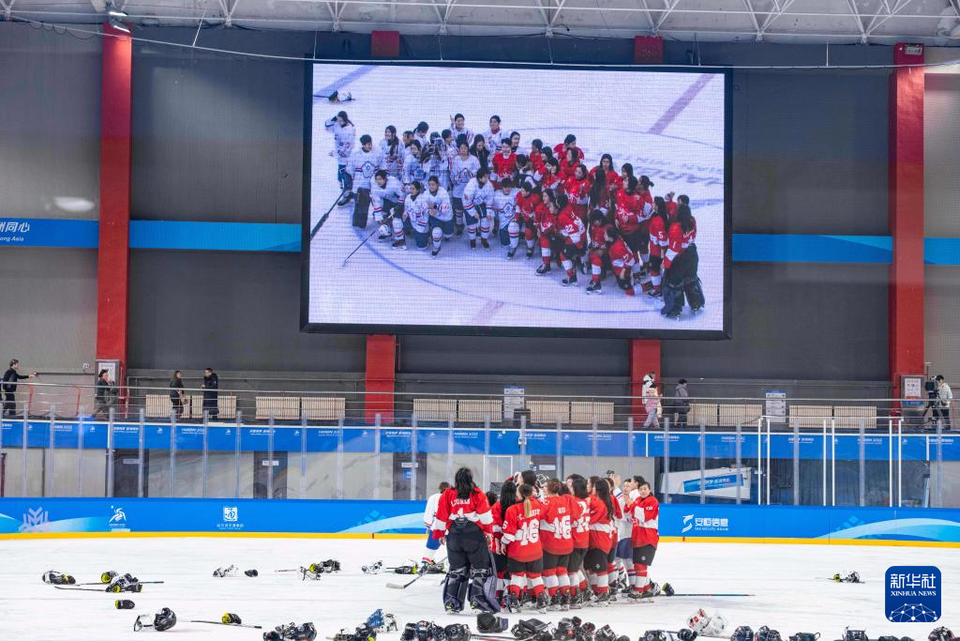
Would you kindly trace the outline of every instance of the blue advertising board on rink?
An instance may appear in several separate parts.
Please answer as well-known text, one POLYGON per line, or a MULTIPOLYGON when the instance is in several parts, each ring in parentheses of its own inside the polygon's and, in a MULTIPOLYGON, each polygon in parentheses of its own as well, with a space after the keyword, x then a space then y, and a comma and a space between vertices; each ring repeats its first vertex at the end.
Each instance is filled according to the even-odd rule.
MULTIPOLYGON (((29 498, 0 499, 0 535, 94 532, 195 533, 235 532, 240 533, 321 533, 355 535, 393 533, 424 534, 423 519, 424 501, 215 499, 117 498, 29 498)), ((808 539, 826 543, 836 540, 881 540, 960 544, 960 509, 848 507, 662 504, 660 514, 660 534, 665 537, 724 539, 808 539)))
MULTIPOLYGON (((526 430, 523 445, 520 430, 469 428, 421 427, 417 429, 388 427, 280 426, 272 428, 274 451, 334 452, 341 448, 348 453, 372 453, 376 451, 379 432, 379 451, 383 453, 407 453, 414 451, 431 454, 462 454, 519 455, 524 451, 529 456, 612 456, 664 457, 666 433, 637 431, 631 433, 625 430, 563 430, 558 439, 556 430, 526 430)), ((936 460, 936 434, 904 434, 901 441, 895 433, 892 444, 886 431, 865 434, 863 447, 865 460, 936 460)), ((217 424, 207 428, 206 446, 209 451, 269 451, 271 428, 263 425, 232 425, 217 424)), ((858 460, 861 446, 859 434, 837 434, 825 444, 823 434, 802 433, 800 437, 799 457, 806 460, 833 459, 840 460, 858 460)), ((792 433, 761 434, 744 430, 741 436, 741 457, 745 464, 768 457, 776 459, 793 459, 794 437, 792 433)), ((109 428, 104 422, 57 421, 54 425, 54 447, 69 449, 81 446, 85 448, 106 448, 109 428)), ((704 437, 705 459, 734 459, 736 455, 736 434, 732 432, 707 432, 704 437)), ((701 435, 697 432, 670 432, 669 456, 699 458, 701 435)), ((204 450, 203 426, 194 424, 177 424, 174 438, 176 450, 204 450)), ((172 425, 167 423, 146 423, 143 428, 144 449, 170 449, 172 425)), ((113 425, 114 448, 138 449, 141 437, 139 424, 124 422, 113 425)), ((26 424, 27 448, 50 448, 50 421, 32 420, 26 424)), ((24 422, 5 420, 0 431, 0 442, 5 447, 23 447, 24 422)), ((943 460, 960 460, 960 437, 944 434, 941 446, 943 460)))

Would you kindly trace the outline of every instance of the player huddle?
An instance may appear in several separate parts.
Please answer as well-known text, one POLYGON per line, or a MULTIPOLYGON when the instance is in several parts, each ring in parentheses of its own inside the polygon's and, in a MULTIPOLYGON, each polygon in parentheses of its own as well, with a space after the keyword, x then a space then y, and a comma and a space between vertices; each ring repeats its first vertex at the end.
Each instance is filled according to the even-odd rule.
POLYGON ((533 258, 539 246, 541 262, 535 273, 545 276, 558 267, 563 287, 578 285, 578 273, 590 275, 587 294, 602 294, 602 282, 611 274, 625 295, 663 296, 662 315, 679 319, 686 301, 695 314, 705 303, 698 272, 697 227, 688 196, 670 192, 657 197, 650 191, 654 184, 646 175, 636 176, 629 162, 616 169, 611 154, 602 154, 599 164, 589 170, 574 133, 553 147, 536 138, 524 149, 519 132, 503 130, 499 116, 491 116, 488 131, 475 134, 466 125, 462 113, 451 117, 450 128, 431 133, 426 121, 399 136, 395 127, 389 125, 377 147, 370 135, 362 135, 355 149, 355 127, 343 110, 324 124, 334 136, 342 192, 341 207, 354 200, 354 225, 365 229, 371 204, 381 241, 391 241, 394 249, 407 249, 407 238, 437 258, 444 243, 465 235, 471 249, 491 250, 491 242, 506 248, 506 259, 513 259, 523 243, 527 259, 533 258))
MULTIPOLYGON (((450 525, 460 519, 472 520, 486 535, 497 579, 497 598, 504 608, 518 613, 524 603, 532 603, 539 611, 576 609, 591 601, 598 605, 608 604, 620 590, 633 600, 658 595, 661 589, 648 578, 648 568, 653 562, 659 540, 658 527, 659 504, 643 477, 631 477, 622 482, 612 473, 607 478, 570 475, 566 480, 539 478, 531 471, 525 471, 504 482, 498 498, 492 505, 482 493, 475 493, 470 500, 461 500, 456 488, 446 490, 440 498, 433 528, 435 533, 449 537, 450 525)), ((463 605, 452 594, 444 594, 448 609, 457 610, 463 605)), ((462 558, 451 548, 451 574, 462 558)))

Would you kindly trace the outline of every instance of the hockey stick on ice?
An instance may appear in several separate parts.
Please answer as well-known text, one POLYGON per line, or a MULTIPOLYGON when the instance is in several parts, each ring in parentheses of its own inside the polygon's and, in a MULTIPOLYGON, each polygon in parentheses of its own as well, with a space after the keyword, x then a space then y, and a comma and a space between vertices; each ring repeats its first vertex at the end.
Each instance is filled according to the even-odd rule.
POLYGON ((310 235, 310 241, 315 236, 326 221, 332 211, 337 205, 342 197, 347 193, 348 189, 344 188, 337 197, 333 204, 312 229, 310 235))
POLYGON ((225 623, 221 621, 195 620, 191 620, 188 622, 195 623, 201 623, 208 624, 221 625, 229 627, 237 627, 258 629, 262 629, 262 625, 237 624, 229 623, 225 623))
POLYGON ((397 589, 401 590, 405 589, 417 581, 427 574, 418 574, 416 577, 404 584, 392 583, 387 583, 386 588, 397 589))
POLYGON ((393 218, 394 215, 391 211, 391 214, 385 217, 378 223, 376 223, 375 228, 344 260, 341 267, 345 266, 350 258, 366 244, 380 229, 380 225, 385 223, 393 218))

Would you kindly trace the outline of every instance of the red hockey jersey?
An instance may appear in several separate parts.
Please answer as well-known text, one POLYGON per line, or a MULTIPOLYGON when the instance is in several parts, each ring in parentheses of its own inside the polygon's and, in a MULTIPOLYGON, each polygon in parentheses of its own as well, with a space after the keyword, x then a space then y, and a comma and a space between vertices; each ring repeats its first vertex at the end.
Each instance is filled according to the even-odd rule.
POLYGON ((560 173, 552 173, 546 170, 542 172, 541 184, 544 189, 553 188, 558 184, 561 183, 562 177, 560 173))
POLYGON ((524 562, 532 561, 542 558, 543 550, 539 534, 541 515, 543 511, 543 506, 538 500, 531 500, 531 508, 529 516, 525 514, 523 501, 513 505, 508 508, 504 517, 503 529, 501 542, 506 548, 506 555, 510 558, 524 562))
POLYGON ((667 245, 667 229, 662 217, 658 216, 653 216, 649 222, 650 256, 662 256, 667 245))
POLYGON ((582 219, 573 207, 568 205, 559 215, 558 226, 561 235, 567 243, 581 248, 584 246, 586 238, 586 228, 582 219))
POLYGON ((638 490, 633 490, 630 494, 631 501, 630 510, 633 523, 631 538, 633 547, 641 547, 647 545, 657 546, 659 541, 658 525, 659 503, 655 496, 649 495, 645 498, 641 498, 638 490))
POLYGON ((689 231, 684 232, 682 226, 679 222, 673 222, 670 226, 667 236, 667 247, 664 256, 663 265, 665 269, 670 267, 673 261, 687 248, 695 241, 697 229, 696 222, 694 218, 692 227, 689 231))
POLYGON ((491 550, 496 553, 502 537, 503 517, 500 500, 498 501, 491 507, 492 523, 491 531, 493 539, 491 543, 491 550))
POLYGON ((608 244, 608 231, 611 227, 611 225, 591 225, 589 234, 590 242, 590 248, 596 250, 601 250, 606 248, 608 244))
POLYGON ((589 547, 589 537, 590 515, 589 497, 586 499, 581 499, 571 496, 571 502, 573 505, 573 522, 574 524, 573 533, 574 549, 585 549, 589 547))
POLYGON ((553 214, 545 204, 541 203, 535 210, 535 219, 538 230, 541 235, 556 233, 558 224, 557 215, 553 214))
POLYGON ((611 246, 609 250, 609 255, 613 265, 617 270, 628 269, 637 263, 637 258, 633 251, 629 248, 621 237, 616 240, 611 246))
POLYGON ((476 487, 467 499, 459 499, 455 487, 445 491, 441 496, 432 528, 434 538, 442 538, 449 532, 450 524, 455 521, 464 520, 473 522, 486 533, 492 532, 493 516, 485 493, 476 487))
POLYGON ((516 200, 517 208, 521 214, 525 223, 529 225, 535 224, 537 208, 541 205, 542 201, 540 194, 532 193, 528 197, 524 197, 522 191, 517 193, 516 200))
POLYGON ((628 194, 625 189, 621 189, 617 192, 615 209, 616 219, 621 230, 625 234, 632 234, 638 229, 643 219, 642 216, 644 202, 642 196, 637 192, 632 194, 628 194))
POLYGON ((547 497, 543 501, 544 508, 541 514, 540 527, 541 538, 544 551, 556 555, 565 555, 571 553, 573 549, 574 505, 569 495, 547 497))
POLYGON ((517 163, 516 154, 512 153, 505 157, 500 151, 490 159, 491 161, 496 178, 495 182, 500 182, 505 179, 510 178, 516 169, 517 163))
POLYGON ((588 547, 598 549, 609 552, 613 544, 614 524, 606 506, 600 499, 593 495, 589 498, 590 517, 588 547))

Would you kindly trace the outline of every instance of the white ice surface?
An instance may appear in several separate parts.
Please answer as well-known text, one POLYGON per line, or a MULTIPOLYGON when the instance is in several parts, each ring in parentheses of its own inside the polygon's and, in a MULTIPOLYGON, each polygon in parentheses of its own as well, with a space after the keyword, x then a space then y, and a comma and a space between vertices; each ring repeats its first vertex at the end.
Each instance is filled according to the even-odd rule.
MULTIPOLYGON (((391 574, 364 576, 359 567, 378 559, 392 565, 421 555, 422 543, 415 540, 259 539, 239 538, 169 538, 0 541, 0 639, 6 641, 151 639, 156 632, 132 632, 136 614, 170 606, 178 616, 178 625, 159 638, 181 640, 260 640, 261 631, 188 623, 189 619, 218 619, 226 610, 240 615, 244 622, 273 626, 286 622, 314 621, 321 638, 360 624, 377 607, 395 615, 400 625, 421 619, 475 624, 473 617, 443 615, 438 576, 427 576, 403 592, 385 588, 386 583, 410 578, 391 574), (52 568, 72 574, 80 581, 96 580, 107 569, 133 573, 143 580, 165 580, 163 585, 146 585, 143 593, 122 595, 136 602, 136 610, 115 611, 113 604, 118 595, 59 591, 41 582, 41 573, 52 568), (295 574, 274 574, 272 570, 328 559, 340 560, 344 571, 315 582, 301 582, 295 574), (218 579, 210 575, 217 566, 231 564, 260 570, 261 576, 218 579)), ((610 626, 635 641, 646 629, 677 629, 697 607, 720 612, 731 625, 769 626, 779 630, 785 639, 798 631, 821 632, 823 641, 841 638, 845 626, 866 630, 872 640, 881 635, 907 636, 922 641, 936 625, 960 628, 960 553, 955 549, 859 546, 663 543, 651 575, 658 581, 669 580, 679 592, 747 592, 757 596, 741 598, 661 598, 652 603, 586 608, 577 613, 583 620, 610 626), (936 565, 942 570, 944 616, 937 624, 895 624, 884 621, 883 575, 890 565, 936 565), (822 578, 848 570, 858 570, 866 584, 835 584, 822 578)), ((555 622, 566 613, 524 614, 555 622)), ((380 636, 383 641, 399 641, 398 633, 380 636)))
POLYGON ((473 69, 340 65, 316 65, 314 75, 313 131, 311 193, 311 229, 339 194, 332 136, 323 130, 323 121, 345 108, 360 134, 369 134, 378 146, 386 126, 393 123, 401 133, 423 119, 436 131, 449 127, 449 116, 460 111, 475 134, 486 131, 490 115, 501 115, 504 130, 521 132, 521 149, 527 150, 532 139, 539 138, 552 146, 573 131, 590 167, 598 165, 602 153, 612 153, 615 165, 632 162, 638 175, 647 174, 653 179, 655 196, 671 191, 689 195, 698 224, 697 245, 706 304, 703 312, 693 317, 687 307, 680 321, 665 320, 659 313, 663 301, 624 295, 610 276, 605 280, 603 296, 588 296, 585 291, 590 277, 581 274, 579 288, 562 288, 559 268, 542 278, 534 273, 540 264, 539 246, 532 260, 526 259, 523 240, 516 257, 509 263, 497 237, 491 237, 492 251, 469 251, 466 236, 446 241, 435 261, 408 238, 408 251, 393 251, 388 244, 372 239, 344 264, 344 260, 375 227, 371 215, 366 231, 351 227, 353 205, 335 209, 310 243, 309 321, 315 323, 401 324, 482 327, 539 327, 628 329, 721 330, 723 318, 723 232, 724 126, 723 77, 713 75, 688 102, 678 100, 703 76, 694 73, 606 72, 589 70, 473 69), (351 92, 356 100, 338 106, 317 95, 331 87, 351 92), (647 132, 667 113, 669 123, 659 136, 647 132))

